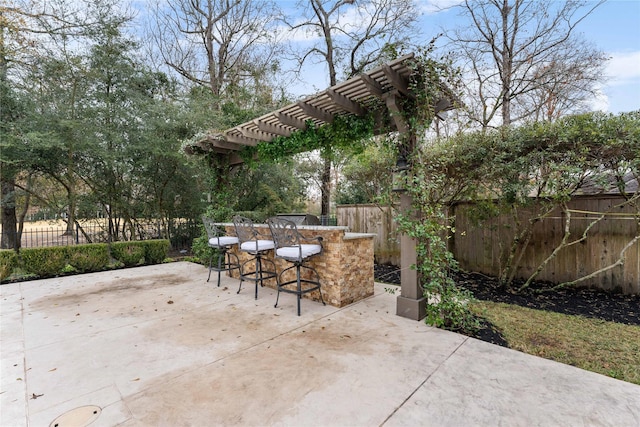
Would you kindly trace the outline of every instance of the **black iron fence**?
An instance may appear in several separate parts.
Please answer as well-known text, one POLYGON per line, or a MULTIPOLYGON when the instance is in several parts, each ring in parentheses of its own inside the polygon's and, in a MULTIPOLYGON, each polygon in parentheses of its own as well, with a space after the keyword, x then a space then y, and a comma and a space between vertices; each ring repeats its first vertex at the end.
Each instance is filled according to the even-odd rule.
POLYGON ((319 218, 322 226, 336 226, 337 224, 337 216, 332 216, 323 215, 319 216, 319 218))
MULTIPOLYGON (((133 227, 128 227, 109 234, 108 230, 104 225, 91 223, 77 224, 70 231, 66 226, 52 225, 40 225, 34 226, 27 221, 21 235, 21 248, 28 248, 54 246, 61 246, 92 243, 106 243, 110 241, 146 240, 157 239, 169 239, 172 250, 183 251, 190 251, 193 240, 201 234, 201 222, 194 220, 181 220, 172 221, 168 226, 163 226, 158 222, 151 221, 147 222, 136 222, 133 227)), ((337 226, 337 220, 335 216, 319 216, 322 225, 337 226)))
MULTIPOLYGON (((173 221, 168 227, 163 227, 156 222, 136 223, 133 227, 110 234, 105 226, 97 224, 77 224, 70 230, 65 226, 32 226, 27 222, 21 235, 21 248, 27 248, 54 246, 61 246, 92 243, 106 243, 110 241, 146 240, 157 239, 168 239, 171 244, 171 248, 175 250, 190 250, 193 239, 200 235, 200 222, 191 220, 173 221)), ((13 241, 17 239, 9 239, 13 241)))

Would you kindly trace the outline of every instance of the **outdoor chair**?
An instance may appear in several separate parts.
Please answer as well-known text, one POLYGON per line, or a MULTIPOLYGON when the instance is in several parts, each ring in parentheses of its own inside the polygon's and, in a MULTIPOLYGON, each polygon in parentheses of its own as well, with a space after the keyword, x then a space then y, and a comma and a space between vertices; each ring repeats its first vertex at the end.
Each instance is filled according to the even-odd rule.
POLYGON ((221 272, 225 271, 230 272, 233 270, 240 270, 240 263, 237 255, 233 252, 229 252, 231 248, 239 243, 238 237, 225 235, 225 230, 219 226, 210 218, 203 216, 202 218, 208 237, 208 246, 215 250, 211 252, 209 263, 209 274, 207 280, 209 282, 212 271, 217 271, 218 277, 217 286, 220 287, 221 276, 221 272), (217 253, 217 262, 214 267, 212 264, 214 253, 217 253))
POLYGON ((274 241, 267 236, 262 235, 254 226, 253 222, 249 219, 241 216, 234 216, 233 221, 236 232, 240 245, 239 250, 254 256, 253 257, 241 263, 240 276, 240 284, 237 293, 240 293, 242 286, 242 282, 246 280, 255 282, 255 299, 258 299, 258 284, 264 287, 264 281, 273 278, 277 279, 276 267, 274 261, 263 257, 267 252, 274 249, 275 245, 274 241), (246 271, 250 263, 256 263, 253 271, 246 271))
POLYGON ((275 307, 277 308, 280 291, 297 295, 297 313, 299 317, 301 313, 300 307, 302 295, 313 291, 318 290, 322 303, 326 306, 322 294, 319 273, 313 268, 305 263, 312 257, 321 254, 323 249, 321 237, 306 238, 300 234, 295 223, 283 218, 272 217, 267 220, 275 243, 275 257, 283 259, 293 264, 293 265, 281 271, 278 277, 277 296, 275 307), (288 271, 293 269, 297 272, 294 280, 283 281, 283 275, 288 271), (301 274, 303 268, 311 272, 311 277, 301 274))

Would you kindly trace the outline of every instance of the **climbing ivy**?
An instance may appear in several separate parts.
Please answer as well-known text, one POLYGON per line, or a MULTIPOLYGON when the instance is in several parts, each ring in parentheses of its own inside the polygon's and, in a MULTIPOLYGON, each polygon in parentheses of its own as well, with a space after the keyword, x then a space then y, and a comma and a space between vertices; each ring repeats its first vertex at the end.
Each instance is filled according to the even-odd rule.
POLYGON ((342 115, 335 118, 332 123, 321 126, 317 126, 314 122, 308 120, 306 129, 297 131, 287 137, 281 136, 267 143, 261 143, 254 147, 245 147, 240 154, 245 162, 251 164, 256 157, 261 161, 270 161, 274 162, 291 157, 296 154, 325 148, 329 146, 336 148, 349 149, 355 152, 361 151, 366 140, 373 136, 375 122, 374 113, 371 112, 365 116, 342 115))

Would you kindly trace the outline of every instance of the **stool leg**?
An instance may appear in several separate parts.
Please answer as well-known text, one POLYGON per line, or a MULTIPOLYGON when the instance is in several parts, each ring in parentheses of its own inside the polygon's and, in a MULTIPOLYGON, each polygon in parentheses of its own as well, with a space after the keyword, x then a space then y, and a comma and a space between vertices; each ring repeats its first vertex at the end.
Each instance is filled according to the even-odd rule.
POLYGON ((225 251, 223 250, 219 250, 218 255, 218 279, 217 286, 220 287, 221 275, 222 267, 222 263, 225 257, 225 251))
POLYGON ((258 281, 260 281, 260 285, 262 286, 262 267, 261 258, 258 254, 256 257, 256 274, 255 279, 256 277, 255 284, 255 298, 257 301, 258 297, 258 281))
POLYGON ((299 317, 301 314, 301 296, 302 292, 301 287, 300 266, 298 265, 296 269, 297 285, 297 313, 299 317))
POLYGON ((237 291, 237 294, 239 294, 241 290, 243 280, 244 280, 243 276, 243 272, 244 264, 241 264, 239 271, 240 275, 240 280, 239 287, 237 291))

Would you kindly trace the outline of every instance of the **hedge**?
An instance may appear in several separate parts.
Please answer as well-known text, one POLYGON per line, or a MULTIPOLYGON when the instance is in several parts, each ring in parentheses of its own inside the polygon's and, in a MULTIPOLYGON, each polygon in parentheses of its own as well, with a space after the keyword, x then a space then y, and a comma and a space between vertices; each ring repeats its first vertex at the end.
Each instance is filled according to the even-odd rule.
POLYGON ((72 266, 77 272, 86 272, 101 271, 108 268, 110 260, 110 255, 108 246, 104 244, 87 244, 80 247, 73 246, 67 247, 68 255, 68 264, 72 266))
POLYGON ((0 250, 0 281, 10 276, 10 275, 18 263, 18 258, 16 253, 12 250, 0 250))
POLYGON ((121 262, 125 267, 129 267, 141 265, 145 264, 145 248, 141 241, 130 241, 126 242, 115 242, 111 244, 111 253, 112 257, 121 262))
POLYGON ((66 247, 62 246, 55 247, 29 248, 20 250, 20 263, 22 267, 27 273, 34 274, 41 277, 47 277, 54 276, 62 272, 67 264, 68 252, 66 247))
POLYGON ((21 249, 19 255, 13 250, 0 250, 0 280, 5 280, 13 274, 35 275, 40 278, 53 277, 63 274, 72 273, 81 273, 101 271, 120 266, 130 267, 140 265, 149 265, 162 263, 167 256, 169 245, 169 240, 151 240, 147 241, 118 242, 110 244, 90 244, 80 245, 21 249))

